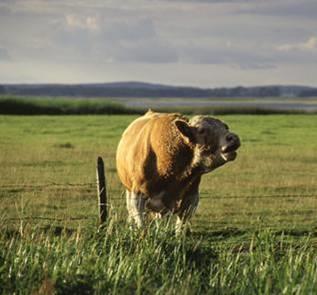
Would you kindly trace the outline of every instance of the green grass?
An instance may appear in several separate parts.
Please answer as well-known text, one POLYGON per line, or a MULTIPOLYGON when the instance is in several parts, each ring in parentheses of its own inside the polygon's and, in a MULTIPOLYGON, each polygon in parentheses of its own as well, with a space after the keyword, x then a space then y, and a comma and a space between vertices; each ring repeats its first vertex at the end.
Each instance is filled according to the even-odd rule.
POLYGON ((128 294, 132 293, 143 294, 270 294, 312 294, 317 292, 317 272, 316 249, 311 248, 309 236, 296 243, 286 235, 276 235, 269 231, 254 234, 239 244, 232 244, 225 242, 216 242, 205 232, 205 236, 194 234, 177 238, 170 229, 152 225, 145 234, 131 231, 119 223, 112 223, 103 231, 97 232, 94 228, 84 231, 79 228, 73 232, 62 231, 59 235, 51 230, 34 229, 22 236, 16 233, 7 233, 7 237, 0 242, 1 273, 0 282, 0 292, 5 294, 20 293, 34 293, 47 294, 50 290, 60 294, 88 294, 95 293, 128 294))
POLYGON ((317 119, 316 115, 256 116, 221 116, 241 138, 242 144, 237 160, 203 177, 200 206, 192 221, 192 233, 176 238, 171 227, 164 224, 151 224, 146 232, 130 231, 125 222, 126 212, 122 187, 116 175, 114 158, 116 146, 122 132, 136 116, 0 116, 0 293, 8 294, 43 293, 51 291, 60 294, 80 293, 151 294, 312 294, 317 292, 317 156, 317 119), (96 158, 100 155, 105 159, 111 218, 105 228, 98 229, 95 172, 96 158))

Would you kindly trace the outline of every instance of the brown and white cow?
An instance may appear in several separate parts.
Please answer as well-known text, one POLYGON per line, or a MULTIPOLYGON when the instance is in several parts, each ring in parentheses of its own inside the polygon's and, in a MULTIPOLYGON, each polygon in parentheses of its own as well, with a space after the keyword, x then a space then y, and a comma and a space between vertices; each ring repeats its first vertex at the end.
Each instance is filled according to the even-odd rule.
POLYGON ((220 120, 206 116, 195 116, 190 120, 179 114, 168 114, 149 111, 144 115, 132 122, 124 132, 118 146, 116 158, 118 175, 126 189, 126 196, 129 221, 133 222, 140 228, 143 224, 145 207, 161 216, 169 212, 177 215, 176 231, 180 230, 183 223, 191 217, 199 202, 199 186, 202 174, 209 172, 236 158, 236 151, 240 145, 239 137, 235 134, 230 132, 228 126, 220 120))

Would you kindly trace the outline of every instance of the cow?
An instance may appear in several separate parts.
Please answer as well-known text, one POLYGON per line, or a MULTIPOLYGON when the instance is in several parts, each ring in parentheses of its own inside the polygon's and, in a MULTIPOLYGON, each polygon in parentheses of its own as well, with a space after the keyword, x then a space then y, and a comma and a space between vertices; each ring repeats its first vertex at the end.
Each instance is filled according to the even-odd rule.
POLYGON ((145 212, 149 211, 160 217, 168 213, 175 214, 177 218, 176 223, 176 232, 180 232, 185 222, 190 219, 198 205, 199 199, 199 185, 203 174, 210 172, 230 161, 235 160, 240 143, 239 136, 229 131, 228 125, 218 119, 207 116, 194 116, 190 120, 181 114, 173 113, 160 113, 149 110, 146 114, 133 121, 123 133, 117 148, 116 161, 118 175, 126 190, 126 198, 129 222, 134 224, 139 228, 143 226, 145 212))

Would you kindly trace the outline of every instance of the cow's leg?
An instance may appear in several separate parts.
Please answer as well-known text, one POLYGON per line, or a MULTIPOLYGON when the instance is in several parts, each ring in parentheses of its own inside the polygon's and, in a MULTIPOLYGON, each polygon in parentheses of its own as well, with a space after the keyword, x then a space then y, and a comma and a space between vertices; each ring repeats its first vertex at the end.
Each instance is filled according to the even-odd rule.
POLYGON ((127 189, 126 194, 126 195, 128 214, 128 222, 131 223, 135 223, 138 228, 142 227, 143 225, 144 216, 145 204, 145 199, 142 194, 138 193, 130 192, 127 189))
POLYGON ((177 214, 176 226, 175 227, 176 234, 180 234, 182 231, 185 225, 191 218, 195 212, 198 206, 199 202, 199 194, 198 192, 193 194, 187 195, 182 204, 180 210, 177 214))
POLYGON ((131 203, 130 199, 131 193, 130 191, 126 190, 126 204, 128 213, 128 217, 127 220, 129 224, 132 224, 133 220, 132 215, 132 211, 130 203, 131 203))

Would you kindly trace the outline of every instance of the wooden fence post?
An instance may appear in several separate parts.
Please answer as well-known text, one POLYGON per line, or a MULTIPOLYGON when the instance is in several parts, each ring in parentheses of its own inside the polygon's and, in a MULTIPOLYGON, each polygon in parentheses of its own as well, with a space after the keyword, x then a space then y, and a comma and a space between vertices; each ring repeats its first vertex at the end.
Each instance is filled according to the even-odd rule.
POLYGON ((107 201, 106 182, 104 164, 103 158, 99 157, 97 159, 97 167, 96 171, 97 177, 97 191, 99 210, 99 220, 100 224, 102 224, 106 221, 107 217, 107 201))

